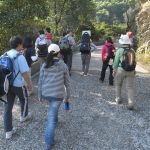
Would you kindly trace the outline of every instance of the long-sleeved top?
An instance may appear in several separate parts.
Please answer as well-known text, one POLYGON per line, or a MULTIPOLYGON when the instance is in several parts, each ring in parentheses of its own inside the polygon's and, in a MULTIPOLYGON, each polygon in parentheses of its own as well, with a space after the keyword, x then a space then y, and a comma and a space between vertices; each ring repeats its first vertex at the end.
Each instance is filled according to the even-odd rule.
POLYGON ((63 100, 64 98, 64 87, 66 88, 67 96, 67 98, 70 98, 70 78, 68 68, 67 66, 62 60, 56 59, 54 65, 48 68, 45 68, 45 64, 44 63, 40 71, 40 74, 38 86, 38 98, 42 98, 46 100, 63 100))
POLYGON ((108 54, 109 52, 108 46, 113 46, 115 48, 114 44, 107 42, 103 45, 102 50, 102 61, 105 62, 108 54))
POLYGON ((33 61, 34 61, 38 58, 37 57, 35 53, 35 49, 32 47, 28 47, 26 51, 26 53, 25 57, 29 67, 30 68, 33 61))
MULTIPOLYGON (((129 45, 122 45, 122 47, 118 49, 116 53, 115 59, 113 65, 113 69, 114 69, 125 70, 123 69, 121 63, 122 65, 123 58, 124 48, 123 47, 129 47, 129 45)), ((136 59, 135 57, 135 61, 136 63, 136 59)), ((131 50, 133 50, 135 52, 132 48, 131 50)))
POLYGON ((49 39, 48 41, 45 37, 45 34, 42 34, 36 39, 35 44, 35 49, 38 55, 38 57, 46 57, 48 53, 48 47, 51 43, 49 39))
POLYGON ((67 33, 66 38, 68 35, 69 44, 71 45, 71 49, 73 49, 73 48, 76 44, 74 38, 68 34, 67 33))

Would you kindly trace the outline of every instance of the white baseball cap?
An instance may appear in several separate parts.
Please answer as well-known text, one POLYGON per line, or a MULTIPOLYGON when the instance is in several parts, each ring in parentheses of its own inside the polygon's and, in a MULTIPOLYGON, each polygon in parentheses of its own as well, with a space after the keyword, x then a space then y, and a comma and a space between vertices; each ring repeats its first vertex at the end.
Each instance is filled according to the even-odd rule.
POLYGON ((60 49, 58 45, 56 44, 51 44, 48 48, 48 52, 51 53, 49 52, 53 52, 53 54, 60 52, 60 49))
POLYGON ((122 44, 131 44, 131 41, 128 35, 121 35, 120 40, 119 38, 119 43, 122 44))

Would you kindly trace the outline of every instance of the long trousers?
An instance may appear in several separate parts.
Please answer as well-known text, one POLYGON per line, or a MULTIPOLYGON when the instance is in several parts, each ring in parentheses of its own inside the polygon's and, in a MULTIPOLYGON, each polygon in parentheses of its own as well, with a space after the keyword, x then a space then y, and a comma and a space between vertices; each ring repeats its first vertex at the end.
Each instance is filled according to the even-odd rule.
POLYGON ((84 75, 88 75, 87 74, 89 70, 89 67, 91 58, 91 54, 81 54, 82 64, 82 73, 83 71, 84 75))
POLYGON ((12 131, 13 127, 12 120, 12 111, 16 95, 17 96, 18 96, 20 103, 21 111, 21 115, 22 117, 26 117, 28 114, 28 101, 27 90, 25 86, 21 87, 17 87, 11 86, 10 85, 9 90, 7 94, 7 104, 4 104, 4 126, 5 132, 7 132, 12 131))
POLYGON ((109 66, 110 71, 109 78, 109 84, 112 85, 113 85, 113 75, 112 77, 113 70, 112 65, 109 65, 108 62, 103 62, 101 73, 100 80, 104 81, 106 70, 109 66))

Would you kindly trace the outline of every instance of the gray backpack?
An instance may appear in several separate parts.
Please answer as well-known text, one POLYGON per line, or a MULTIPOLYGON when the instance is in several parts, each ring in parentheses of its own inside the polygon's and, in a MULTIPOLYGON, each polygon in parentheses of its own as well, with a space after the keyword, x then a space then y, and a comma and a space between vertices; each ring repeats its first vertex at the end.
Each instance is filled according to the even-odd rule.
POLYGON ((69 54, 71 49, 70 46, 68 38, 70 36, 65 36, 61 38, 59 42, 59 45, 60 51, 62 55, 69 54))

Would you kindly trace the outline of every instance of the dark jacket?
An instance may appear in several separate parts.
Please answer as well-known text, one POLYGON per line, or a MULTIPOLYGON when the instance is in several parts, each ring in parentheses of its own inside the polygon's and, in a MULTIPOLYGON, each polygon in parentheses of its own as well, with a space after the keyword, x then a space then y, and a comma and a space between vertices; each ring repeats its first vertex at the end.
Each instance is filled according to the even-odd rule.
POLYGON ((32 47, 28 47, 30 48, 27 48, 25 57, 28 65, 30 69, 32 62, 33 62, 31 58, 32 56, 36 56, 35 53, 35 49, 32 47))

